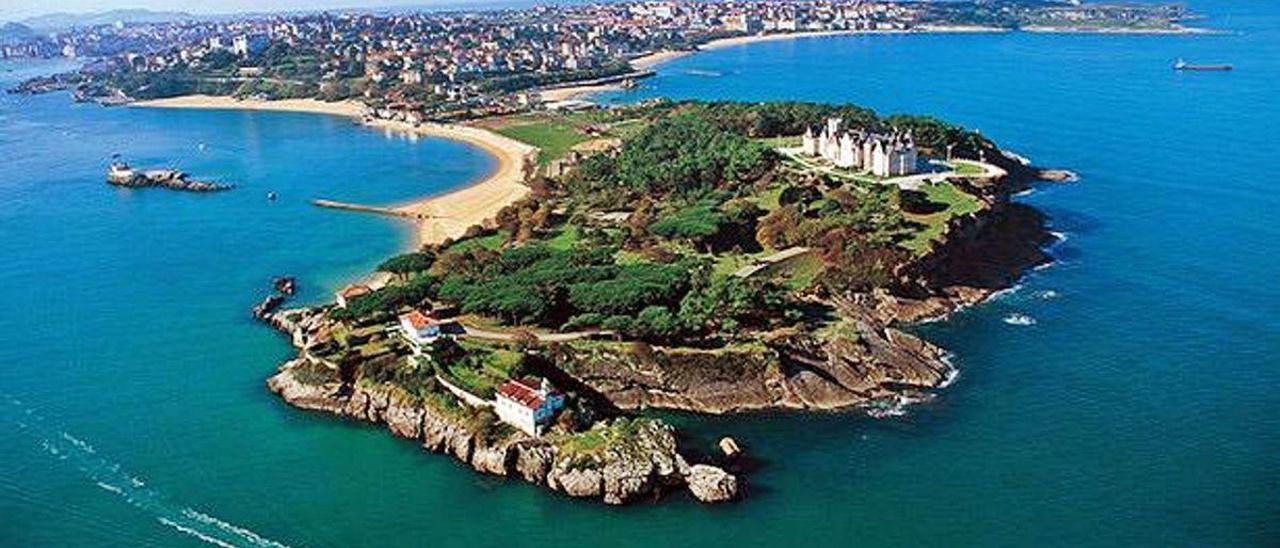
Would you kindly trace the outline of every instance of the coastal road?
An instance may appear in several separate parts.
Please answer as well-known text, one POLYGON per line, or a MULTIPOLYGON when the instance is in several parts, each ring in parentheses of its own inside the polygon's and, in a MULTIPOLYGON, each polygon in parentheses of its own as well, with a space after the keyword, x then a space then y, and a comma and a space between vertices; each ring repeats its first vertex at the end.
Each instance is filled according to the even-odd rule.
MULTIPOLYGON (((593 336, 611 336, 615 333, 608 331, 595 330, 564 333, 541 333, 531 332, 541 343, 566 342, 583 339, 593 336)), ((511 332, 487 330, 460 323, 466 332, 466 336, 484 340, 502 341, 507 342, 515 340, 517 335, 511 332)))

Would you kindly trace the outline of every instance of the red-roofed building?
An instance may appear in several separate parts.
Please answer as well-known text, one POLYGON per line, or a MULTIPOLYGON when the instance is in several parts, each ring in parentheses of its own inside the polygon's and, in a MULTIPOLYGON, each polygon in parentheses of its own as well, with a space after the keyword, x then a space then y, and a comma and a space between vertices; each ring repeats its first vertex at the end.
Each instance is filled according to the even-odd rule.
POLYGON ((340 308, 346 308, 350 300, 371 293, 372 289, 366 285, 358 284, 351 284, 342 289, 335 294, 337 306, 340 308))
POLYGON ((565 402, 564 395, 554 389, 546 379, 526 378, 508 380, 496 389, 494 409, 499 419, 533 436, 540 435, 559 409, 563 409, 565 402))
POLYGON ((418 310, 413 310, 399 316, 399 328, 402 334, 412 349, 415 355, 421 354, 424 345, 430 344, 442 335, 441 326, 436 319, 418 310))

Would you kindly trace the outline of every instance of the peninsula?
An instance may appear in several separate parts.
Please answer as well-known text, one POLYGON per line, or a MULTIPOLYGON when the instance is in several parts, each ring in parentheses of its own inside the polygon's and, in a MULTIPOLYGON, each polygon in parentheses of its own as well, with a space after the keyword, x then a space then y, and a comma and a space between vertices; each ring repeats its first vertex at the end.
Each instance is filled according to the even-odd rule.
MULTIPOLYGON (((901 329, 915 322, 943 316, 1011 285, 1026 269, 1050 260, 1040 249, 1052 240, 1040 214, 1007 198, 1042 175, 978 134, 923 116, 882 116, 849 104, 656 102, 575 113, 549 113, 489 118, 453 130, 522 142, 525 190, 474 203, 500 205, 492 217, 457 233, 441 225, 425 230, 421 248, 382 263, 380 283, 348 286, 331 305, 281 311, 266 316, 300 351, 268 381, 270 389, 297 406, 384 424, 394 433, 455 457, 484 473, 516 477, 565 493, 620 504, 684 488, 706 503, 733 500, 744 492, 736 443, 720 457, 686 458, 670 425, 632 413, 649 407, 718 414, 773 409, 812 410, 860 409, 874 415, 897 413, 910 402, 925 400, 956 375, 943 350, 901 329)), ((446 207, 460 192, 403 210, 446 207)))

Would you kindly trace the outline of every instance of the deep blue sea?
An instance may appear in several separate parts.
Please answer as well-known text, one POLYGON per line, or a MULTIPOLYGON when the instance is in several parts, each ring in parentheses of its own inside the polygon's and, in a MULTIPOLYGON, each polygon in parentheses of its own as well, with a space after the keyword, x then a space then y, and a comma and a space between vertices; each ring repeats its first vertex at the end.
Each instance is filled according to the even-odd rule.
MULTIPOLYGON (((1075 169, 1080 183, 1042 186, 1019 199, 1044 210, 1064 240, 1051 249, 1058 263, 1030 274, 1014 292, 919 331, 954 352, 961 378, 933 401, 900 418, 872 420, 847 414, 674 417, 699 446, 730 433, 761 459, 747 501, 710 508, 682 499, 618 509, 550 494, 519 482, 484 477, 375 428, 293 410, 266 392, 262 382, 290 352, 283 339, 248 320, 248 310, 274 274, 298 275, 305 301, 315 301, 409 243, 407 227, 385 219, 314 209, 305 200, 318 197, 390 203, 467 184, 493 167, 483 153, 460 144, 383 135, 336 118, 298 114, 111 109, 71 103, 66 95, 0 98, 0 346, 0 546, 72 545, 519 546, 556 543, 591 546, 1170 545, 1279 545, 1280 533, 1280 199, 1274 170, 1280 115, 1280 7, 1271 2, 1204 0, 1190 6, 1210 15, 1205 24, 1235 31, 1221 36, 946 35, 832 37, 756 44, 703 53, 667 64, 641 90, 610 97, 629 102, 652 96, 854 102, 885 112, 925 112, 973 127, 1042 165, 1075 169), (114 152, 142 165, 176 165, 198 176, 238 183, 236 191, 213 195, 114 190, 100 182, 114 152), (1174 73, 1169 64, 1178 59, 1235 64, 1232 73, 1174 73), (1035 320, 1028 326, 1005 322, 1015 313, 1035 320)), ((50 66, 0 65, 3 84, 50 66)))

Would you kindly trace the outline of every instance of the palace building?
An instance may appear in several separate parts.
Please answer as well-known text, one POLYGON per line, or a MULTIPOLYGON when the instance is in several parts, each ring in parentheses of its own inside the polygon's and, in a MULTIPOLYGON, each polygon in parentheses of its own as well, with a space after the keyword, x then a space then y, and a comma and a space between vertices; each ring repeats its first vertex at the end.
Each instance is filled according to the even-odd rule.
POLYGON ((838 167, 867 171, 878 177, 892 177, 915 173, 918 157, 913 137, 910 131, 904 132, 895 131, 889 135, 869 133, 864 130, 851 130, 845 127, 842 118, 828 118, 824 126, 807 128, 802 140, 802 148, 805 155, 824 158, 838 167))

